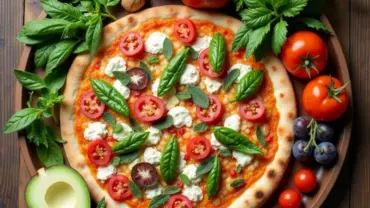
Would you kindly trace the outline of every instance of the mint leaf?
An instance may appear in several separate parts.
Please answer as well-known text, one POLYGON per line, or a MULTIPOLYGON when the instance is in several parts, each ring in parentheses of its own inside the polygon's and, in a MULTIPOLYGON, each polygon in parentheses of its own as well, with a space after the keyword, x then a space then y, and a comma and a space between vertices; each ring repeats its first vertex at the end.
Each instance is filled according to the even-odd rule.
POLYGON ((266 24, 268 25, 264 26, 252 31, 252 32, 249 39, 246 50, 246 57, 249 58, 255 51, 259 45, 261 45, 266 35, 269 33, 270 29, 270 24, 266 24))
POLYGON ((332 34, 332 32, 319 20, 313 18, 309 18, 305 17, 304 18, 300 18, 299 21, 306 25, 307 27, 317 30, 322 31, 328 34, 332 34))
POLYGON ((258 28, 263 26, 270 22, 272 15, 271 11, 265 7, 260 7, 258 8, 246 9, 241 12, 240 15, 242 19, 248 27, 253 28, 258 28))
POLYGON ((281 52, 281 49, 287 38, 287 31, 288 33, 287 27, 288 25, 286 21, 281 21, 275 25, 272 34, 272 49, 276 56, 277 55, 281 52))
POLYGON ((287 17, 293 17, 297 15, 304 9, 307 4, 307 0, 290 0, 287 4, 281 7, 282 14, 287 17))
POLYGON ((246 47, 249 39, 250 31, 249 27, 248 27, 245 25, 244 25, 240 27, 236 33, 232 43, 232 51, 234 52, 238 50, 246 47))
POLYGON ((38 75, 28 72, 15 69, 14 72, 15 75, 17 79, 22 85, 24 87, 27 89, 32 90, 38 90, 44 88, 46 88, 46 86, 44 82, 38 75))

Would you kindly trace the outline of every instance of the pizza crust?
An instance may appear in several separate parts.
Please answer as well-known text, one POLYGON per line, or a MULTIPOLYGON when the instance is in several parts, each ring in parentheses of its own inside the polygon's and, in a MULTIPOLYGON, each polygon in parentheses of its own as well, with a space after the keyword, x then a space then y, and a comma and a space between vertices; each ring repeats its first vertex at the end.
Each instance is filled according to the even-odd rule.
MULTIPOLYGON (((263 204, 279 183, 287 166, 291 152, 291 148, 293 141, 293 121, 296 116, 296 108, 294 92, 290 81, 285 69, 279 59, 273 56, 269 56, 263 60, 272 82, 276 99, 276 103, 280 116, 277 135, 279 147, 274 158, 268 166, 265 172, 261 178, 229 206, 232 207, 257 207, 263 204)), ((87 54, 76 56, 68 74, 64 94, 65 98, 61 106, 60 115, 62 137, 68 142, 64 144, 65 151, 70 165, 80 173, 86 181, 93 199, 97 201, 105 197, 108 207, 128 207, 125 203, 118 203, 111 199, 108 193, 99 186, 86 163, 84 156, 81 154, 79 145, 74 130, 74 103, 85 71, 89 66, 94 57, 87 54)), ((211 12, 191 9, 184 6, 162 6, 148 9, 138 13, 128 15, 106 26, 103 31, 103 37, 99 49, 108 48, 112 43, 120 34, 139 26, 144 22, 152 18, 187 18, 205 20, 209 20, 220 26, 226 27, 236 32, 243 23, 238 20, 222 14, 211 12)))

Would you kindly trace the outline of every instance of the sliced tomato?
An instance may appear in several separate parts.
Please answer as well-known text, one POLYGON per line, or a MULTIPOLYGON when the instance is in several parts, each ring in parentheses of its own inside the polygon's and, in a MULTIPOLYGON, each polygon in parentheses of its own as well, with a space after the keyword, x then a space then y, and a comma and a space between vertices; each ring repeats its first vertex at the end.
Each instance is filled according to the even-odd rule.
POLYGON ((108 143, 104 140, 100 139, 97 139, 90 143, 88 146, 87 154, 90 161, 92 163, 98 166, 104 166, 108 164, 110 162, 112 154, 112 150, 108 143))
POLYGON ((89 118, 94 119, 100 117, 103 113, 105 109, 105 105, 98 99, 94 92, 86 92, 82 97, 80 103, 80 109, 83 114, 89 118))
POLYGON ((196 33, 196 29, 195 25, 193 21, 187 18, 186 18, 178 20, 175 24, 175 34, 178 40, 183 43, 188 44, 190 44, 194 42, 196 38, 197 34, 196 33))
POLYGON ((117 175, 112 176, 109 180, 107 186, 109 195, 116 201, 124 201, 124 200, 129 198, 132 196, 132 192, 129 186, 129 180, 126 176, 117 174, 117 175))
POLYGON ((196 116, 202 121, 208 123, 215 123, 222 117, 224 110, 223 106, 220 100, 214 95, 210 95, 209 97, 210 103, 208 108, 207 109, 201 108, 198 106, 197 105, 196 112, 196 116))
POLYGON ((226 71, 226 63, 221 71, 222 72, 217 73, 213 71, 213 68, 209 60, 208 55, 208 48, 204 50, 203 50, 200 55, 199 58, 199 64, 200 70, 202 74, 211 78, 215 78, 220 77, 224 75, 226 71))
POLYGON ((131 89, 136 90, 140 90, 144 89, 147 85, 149 80, 149 77, 147 73, 144 69, 137 67, 136 67, 127 71, 127 75, 128 74, 130 78, 130 82, 128 86, 131 89))
POLYGON ((196 160, 202 160, 208 157, 211 152, 211 145, 209 140, 202 136, 198 136, 192 139, 187 142, 187 154, 192 158, 196 160))
POLYGON ((136 114, 137 119, 143 122, 153 122, 158 120, 164 116, 165 112, 165 105, 163 101, 159 98, 154 96, 148 95, 143 95, 138 98, 135 103, 134 110, 135 116, 136 114))
POLYGON ((121 38, 119 46, 120 50, 124 55, 129 57, 133 57, 141 55, 144 51, 144 42, 142 38, 138 33, 134 32, 128 32, 121 38))
POLYGON ((193 208, 192 202, 189 199, 189 198, 181 194, 175 194, 177 195, 172 195, 169 200, 167 204, 167 207, 170 208, 193 208))
POLYGON ((265 113, 265 107, 263 103, 260 99, 254 99, 242 104, 239 107, 239 111, 242 117, 247 120, 252 121, 256 121, 261 120, 265 113))

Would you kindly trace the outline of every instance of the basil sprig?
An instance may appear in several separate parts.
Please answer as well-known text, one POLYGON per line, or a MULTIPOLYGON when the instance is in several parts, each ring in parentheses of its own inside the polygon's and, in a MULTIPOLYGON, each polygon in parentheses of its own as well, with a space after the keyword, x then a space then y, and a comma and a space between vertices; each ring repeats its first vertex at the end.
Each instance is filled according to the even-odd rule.
POLYGON ((223 67, 225 62, 226 52, 226 42, 224 38, 220 33, 216 33, 213 37, 210 43, 209 49, 208 54, 209 52, 209 56, 208 56, 214 71, 218 73, 219 72, 221 71, 223 67))
POLYGON ((245 183, 245 179, 241 178, 237 178, 239 179, 235 179, 235 180, 231 182, 230 186, 236 188, 243 186, 245 183))
POLYGON ((122 154, 131 153, 137 151, 145 142, 148 137, 149 133, 150 132, 136 132, 127 136, 127 137, 113 145, 112 151, 118 154, 122 154))
POLYGON ((160 171, 163 179, 166 183, 170 183, 176 178, 178 167, 178 162, 180 155, 178 143, 175 137, 173 136, 172 136, 166 145, 163 151, 160 162, 160 171))
POLYGON ((221 165, 220 161, 218 157, 215 157, 215 158, 213 162, 213 166, 208 175, 206 183, 206 189, 207 191, 208 199, 212 198, 217 192, 219 188, 221 176, 221 165))
POLYGON ((157 96, 162 96, 169 92, 175 85, 177 83, 185 69, 186 63, 186 61, 188 54, 189 49, 187 48, 178 53, 173 59, 171 59, 167 67, 165 68, 163 73, 160 79, 160 81, 157 94, 159 95, 157 96))
POLYGON ((230 149, 238 151, 243 153, 252 155, 257 154, 263 154, 262 150, 257 146, 250 141, 247 137, 240 133, 232 129, 225 127, 218 126, 213 128, 213 132, 216 138, 220 143, 224 145, 230 149))
POLYGON ((106 82, 102 80, 97 80, 91 79, 90 81, 93 89, 97 97, 105 104, 118 113, 123 115, 127 117, 129 116, 129 109, 126 101, 124 98, 113 86, 106 82))
POLYGON ((262 70, 253 70, 249 72, 241 79, 236 88, 236 95, 234 99, 230 102, 237 101, 241 101, 245 99, 255 95, 257 93, 261 86, 263 81, 264 75, 262 70))

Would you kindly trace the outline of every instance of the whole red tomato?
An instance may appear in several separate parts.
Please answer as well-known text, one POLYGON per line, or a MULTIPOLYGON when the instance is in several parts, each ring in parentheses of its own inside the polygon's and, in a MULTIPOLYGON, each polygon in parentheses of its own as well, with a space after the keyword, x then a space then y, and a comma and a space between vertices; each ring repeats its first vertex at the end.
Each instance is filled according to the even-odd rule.
POLYGON ((220 8, 226 6, 228 4, 229 0, 182 0, 182 2, 186 5, 190 7, 197 8, 220 8))
POLYGON ((326 75, 322 75, 312 80, 308 83, 304 89, 302 99, 303 106, 308 115, 319 121, 333 121, 337 119, 346 111, 348 104, 348 98, 345 87, 348 85, 342 85, 341 81, 335 78, 326 75))
POLYGON ((286 190, 280 194, 279 199, 279 204, 281 208, 299 208, 301 205, 301 200, 302 200, 300 195, 297 191, 290 189, 288 189, 286 190))
POLYGON ((316 34, 312 32, 308 31, 301 31, 295 33, 287 39, 286 43, 283 46, 281 54, 281 59, 286 69, 293 75, 299 78, 312 78, 316 76, 326 67, 328 58, 328 51, 326 46, 323 40, 316 34))
POLYGON ((308 169, 302 169, 295 174, 294 179, 294 184, 297 189, 301 192, 306 193, 308 193, 314 190, 317 184, 317 181, 316 176, 313 171, 312 171, 308 169))

